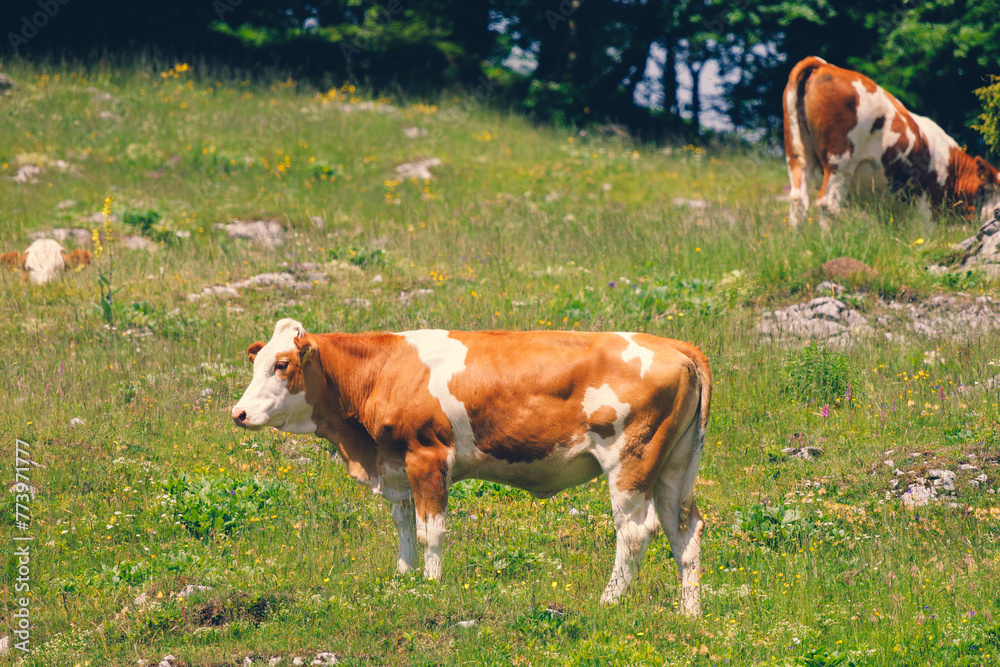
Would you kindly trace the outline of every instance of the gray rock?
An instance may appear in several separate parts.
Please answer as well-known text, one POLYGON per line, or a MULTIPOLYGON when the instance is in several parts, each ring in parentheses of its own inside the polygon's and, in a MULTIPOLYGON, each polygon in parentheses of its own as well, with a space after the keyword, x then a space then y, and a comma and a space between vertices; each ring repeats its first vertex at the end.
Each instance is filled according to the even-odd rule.
POLYGON ((940 469, 932 469, 928 471, 928 477, 933 485, 948 491, 955 491, 955 479, 956 475, 953 471, 940 469))
POLYGON ((470 619, 472 620, 459 621, 456 625, 461 628, 466 628, 466 629, 474 627, 478 625, 478 621, 474 619, 470 619))
POLYGON ((694 199, 682 197, 674 197, 672 200, 673 205, 679 207, 685 207, 693 209, 705 209, 709 207, 708 202, 702 199, 694 199))
POLYGON ((313 665, 335 665, 339 664, 339 661, 335 655, 335 654, 327 652, 320 652, 311 663, 313 665))
POLYGON ((979 487, 986 484, 988 480, 987 474, 981 474, 970 480, 970 484, 975 488, 979 487))
POLYGON ((74 417, 69 421, 69 425, 74 427, 79 426, 85 425, 86 422, 82 419, 78 417, 74 417))
POLYGON ((901 497, 902 504, 908 509, 928 505, 932 499, 936 497, 937 493, 934 488, 925 484, 926 480, 918 479, 905 490, 901 497))
POLYGON ((814 446, 805 446, 801 447, 791 447, 783 448, 781 451, 790 458, 797 458, 805 460, 813 460, 823 455, 824 451, 822 448, 814 446))
POLYGON ((435 290, 427 288, 418 288, 413 290, 400 292, 398 298, 402 305, 407 305, 416 299, 433 294, 435 290))
POLYGON ((836 296, 840 295, 846 290, 843 286, 835 282, 827 280, 824 280, 816 286, 816 292, 822 292, 827 291, 832 293, 836 296))
POLYGON ((10 636, 5 636, 0 639, 0 656, 4 655, 9 652, 10 648, 10 636))
POLYGON ((246 240, 253 244, 269 248, 274 248, 284 240, 284 229, 276 220, 234 220, 229 223, 216 223, 213 228, 224 230, 230 237, 246 240))
MULTIPOLYGON (((36 240, 44 238, 52 238, 60 242, 72 241, 74 244, 82 246, 92 244, 92 234, 91 230, 83 228, 56 228, 49 230, 40 230, 35 232, 29 233, 28 237, 32 240, 36 240)), ((100 222, 103 224, 103 216, 100 222)))

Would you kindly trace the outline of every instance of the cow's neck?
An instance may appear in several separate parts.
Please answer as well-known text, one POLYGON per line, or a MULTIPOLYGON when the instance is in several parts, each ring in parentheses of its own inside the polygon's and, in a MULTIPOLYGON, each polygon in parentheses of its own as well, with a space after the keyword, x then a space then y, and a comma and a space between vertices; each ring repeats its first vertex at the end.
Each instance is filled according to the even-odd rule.
POLYGON ((316 336, 322 372, 322 379, 325 384, 324 397, 314 405, 314 419, 318 427, 317 433, 325 437, 320 429, 338 432, 343 421, 357 422, 379 374, 386 365, 386 361, 398 344, 398 339, 390 334, 375 333, 371 334, 325 334, 316 336))

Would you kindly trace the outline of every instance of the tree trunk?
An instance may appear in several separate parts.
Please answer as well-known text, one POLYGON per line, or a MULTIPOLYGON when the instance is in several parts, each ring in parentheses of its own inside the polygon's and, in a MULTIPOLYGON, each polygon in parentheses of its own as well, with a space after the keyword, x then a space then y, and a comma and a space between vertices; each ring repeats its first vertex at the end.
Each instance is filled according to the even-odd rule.
POLYGON ((663 102, 663 109, 671 115, 677 115, 679 111, 677 97, 676 55, 673 42, 668 37, 664 44, 666 53, 662 76, 663 102))
POLYGON ((688 62, 688 67, 692 77, 692 95, 691 104, 692 120, 694 121, 697 134, 701 137, 701 130, 700 117, 701 111, 700 88, 700 72, 704 63, 700 61, 688 62))

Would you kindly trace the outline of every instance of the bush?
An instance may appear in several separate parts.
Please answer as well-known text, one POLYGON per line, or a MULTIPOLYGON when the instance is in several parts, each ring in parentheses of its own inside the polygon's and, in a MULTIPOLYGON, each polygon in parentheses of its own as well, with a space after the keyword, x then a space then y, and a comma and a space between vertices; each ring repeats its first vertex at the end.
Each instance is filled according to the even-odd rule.
POLYGON ((845 396, 851 384, 853 373, 847 358, 844 354, 814 343, 810 343, 790 355, 785 362, 786 375, 783 388, 785 394, 802 401, 828 401, 845 396))
POLYGON ((991 85, 985 86, 974 91, 982 103, 983 111, 979 116, 980 124, 971 126, 982 135, 987 145, 995 152, 1000 152, 1000 76, 992 75, 991 80, 991 85))
POLYGON ((287 501, 289 493, 280 482, 254 479, 238 480, 228 478, 193 480, 184 474, 168 478, 162 484, 166 494, 165 502, 169 503, 172 507, 175 520, 185 526, 191 534, 204 540, 219 533, 231 534, 234 530, 257 515, 273 510, 287 501))

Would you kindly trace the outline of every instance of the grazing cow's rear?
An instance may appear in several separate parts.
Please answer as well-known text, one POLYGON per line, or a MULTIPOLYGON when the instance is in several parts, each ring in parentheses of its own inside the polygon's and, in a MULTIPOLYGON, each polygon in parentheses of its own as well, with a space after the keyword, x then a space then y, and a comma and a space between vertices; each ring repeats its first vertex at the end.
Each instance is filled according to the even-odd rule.
POLYGON ((424 545, 424 574, 439 578, 448 489, 451 482, 474 477, 515 486, 543 499, 605 473, 608 479, 617 536, 616 561, 601 602, 614 602, 625 592, 657 527, 665 529, 681 578, 681 603, 684 613, 699 614, 700 545, 703 523, 693 498, 693 486, 703 447, 711 384, 707 360, 696 347, 679 341, 632 333, 411 331, 402 333, 308 334, 297 321, 279 320, 269 343, 256 342, 247 349, 255 370, 251 384, 231 413, 236 424, 245 428, 275 427, 288 432, 312 432, 336 444, 352 477, 388 499, 399 536, 398 572, 416 568, 415 540, 424 545))
POLYGON ((812 173, 822 169, 823 179, 817 202, 820 212, 820 223, 826 227, 826 214, 837 215, 849 188, 890 188, 893 193, 907 188, 918 194, 937 211, 944 205, 969 218, 978 215, 985 223, 1000 204, 1000 172, 980 157, 970 157, 933 120, 910 112, 892 95, 861 74, 833 66, 816 57, 809 57, 796 64, 791 73, 783 96, 785 152, 791 185, 789 221, 795 228, 804 217, 809 206, 808 183, 812 173))

